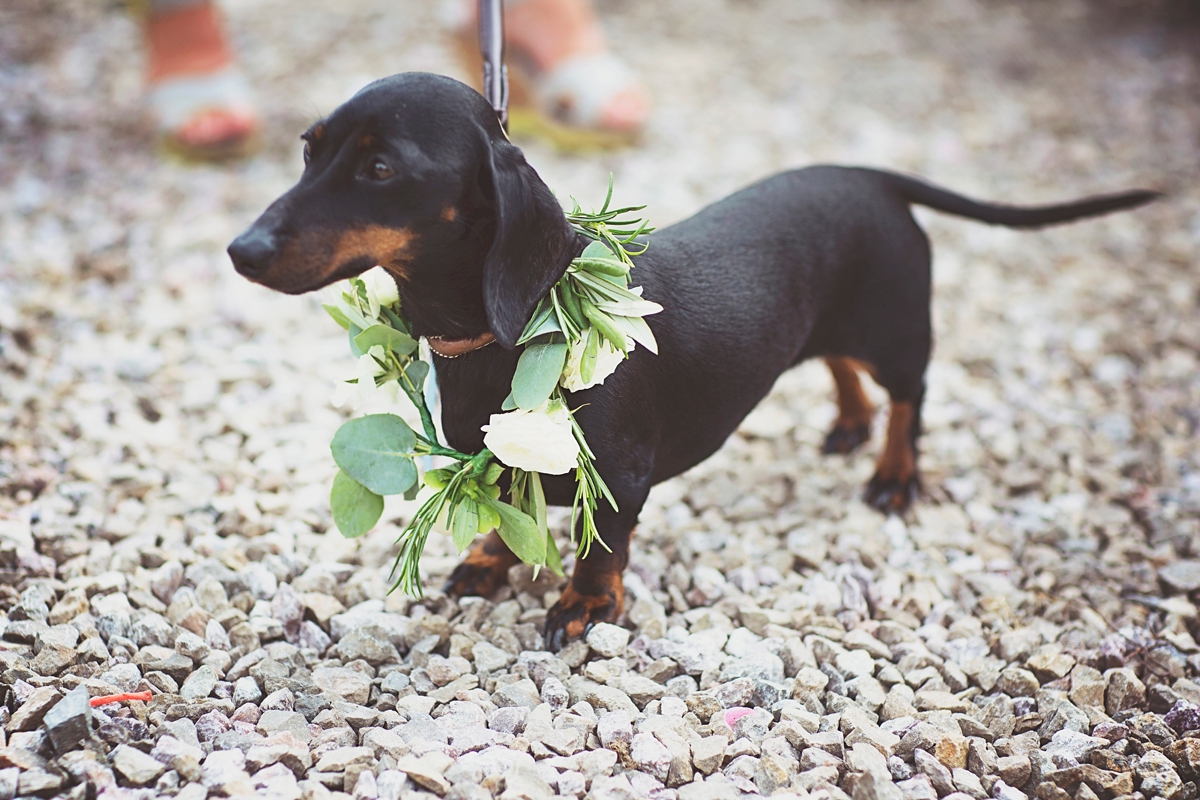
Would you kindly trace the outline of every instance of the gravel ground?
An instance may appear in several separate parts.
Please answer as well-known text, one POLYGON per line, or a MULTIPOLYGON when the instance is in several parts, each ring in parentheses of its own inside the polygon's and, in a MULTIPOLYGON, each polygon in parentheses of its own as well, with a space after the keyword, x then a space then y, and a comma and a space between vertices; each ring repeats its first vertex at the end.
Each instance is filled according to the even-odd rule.
POLYGON ((1030 234, 920 214, 935 244, 937 352, 929 376, 923 461, 927 495, 908 519, 883 519, 857 500, 880 439, 853 458, 820 458, 817 446, 834 413, 829 379, 818 364, 792 371, 715 457, 653 491, 634 542, 626 617, 555 654, 541 651, 539 625, 561 587, 516 567, 501 597, 452 601, 434 589, 457 560, 448 539, 431 542, 423 601, 385 594, 393 541, 409 507, 391 505, 377 532, 351 543, 328 531, 329 439, 343 417, 327 400, 350 364, 343 337, 311 298, 280 297, 235 276, 223 246, 299 174, 298 132, 371 78, 411 68, 462 74, 442 37, 439 12, 415 1, 238 0, 227 7, 267 114, 266 150, 256 161, 220 170, 159 163, 139 111, 138 29, 114 4, 20 0, 0 8, 0 785, 0 798, 280 797, 288 800, 577 797, 681 800, 776 795, 852 800, 1196 800, 1200 765, 1200 619, 1200 278, 1200 110, 1195 31, 1175 6, 950 0, 601 3, 607 24, 658 100, 644 147, 593 158, 566 157, 531 143, 527 155, 559 193, 596 202, 611 169, 621 200, 645 202, 661 224, 772 171, 816 161, 870 163, 911 171, 982 197, 1033 203, 1140 185, 1168 190, 1170 198, 1136 213, 1030 234), (86 697, 144 690, 151 699, 90 708, 86 697))

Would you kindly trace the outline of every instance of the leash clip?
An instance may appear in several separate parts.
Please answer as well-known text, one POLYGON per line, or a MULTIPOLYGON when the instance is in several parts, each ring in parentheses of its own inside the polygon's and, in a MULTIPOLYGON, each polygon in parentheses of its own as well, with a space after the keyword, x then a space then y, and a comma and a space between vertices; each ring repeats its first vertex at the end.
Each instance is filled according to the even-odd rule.
POLYGON ((479 37, 483 71, 483 94, 495 111, 502 127, 507 133, 509 90, 507 69, 504 63, 505 46, 504 41, 503 0, 478 0, 479 37))

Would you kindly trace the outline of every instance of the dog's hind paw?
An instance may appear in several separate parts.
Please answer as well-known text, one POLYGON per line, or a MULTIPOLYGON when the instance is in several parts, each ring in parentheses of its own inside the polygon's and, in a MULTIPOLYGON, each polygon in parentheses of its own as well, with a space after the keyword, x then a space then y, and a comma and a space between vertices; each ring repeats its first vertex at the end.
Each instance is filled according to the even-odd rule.
POLYGON ((869 440, 871 431, 869 425, 865 424, 844 427, 835 424, 825 438, 822 448, 822 454, 849 454, 869 440))
POLYGON ((615 623, 623 608, 623 586, 618 574, 614 589, 608 589, 599 594, 581 594, 568 584, 559 601, 548 611, 545 621, 544 638, 548 651, 558 652, 570 641, 584 637, 593 625, 602 622, 615 623))
POLYGON ((864 492, 864 501, 883 514, 904 514, 919 495, 920 488, 920 479, 916 473, 906 478, 883 477, 877 472, 869 481, 864 492))

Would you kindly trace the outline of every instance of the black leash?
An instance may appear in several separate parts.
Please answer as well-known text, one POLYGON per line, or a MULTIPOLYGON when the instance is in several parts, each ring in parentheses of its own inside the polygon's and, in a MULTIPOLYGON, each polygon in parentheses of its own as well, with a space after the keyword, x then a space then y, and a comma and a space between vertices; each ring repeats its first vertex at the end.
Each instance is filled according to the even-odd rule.
POLYGON ((502 127, 507 131, 508 113, 508 78, 504 58, 505 47, 504 42, 503 11, 502 0, 478 0, 479 39, 482 58, 483 78, 483 94, 495 111, 502 127))

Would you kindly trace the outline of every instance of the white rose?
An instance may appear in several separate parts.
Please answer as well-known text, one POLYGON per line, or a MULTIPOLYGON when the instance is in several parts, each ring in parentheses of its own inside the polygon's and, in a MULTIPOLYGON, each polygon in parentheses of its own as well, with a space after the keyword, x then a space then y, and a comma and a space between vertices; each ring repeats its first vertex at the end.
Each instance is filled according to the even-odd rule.
POLYGON ((577 465, 579 446, 573 434, 570 418, 566 409, 559 404, 551 411, 548 403, 532 411, 519 410, 491 416, 489 425, 483 426, 485 446, 505 465, 546 474, 564 474, 577 465))
POLYGON ((377 318, 379 313, 379 307, 383 306, 390 307, 399 301, 398 288, 393 276, 382 267, 377 266, 359 276, 365 285, 369 305, 372 316, 377 318))
MULTIPOLYGON (((561 386, 569 391, 580 391, 603 383, 605 379, 615 371, 617 367, 625 358, 625 354, 611 345, 607 339, 602 339, 598 351, 597 359, 591 381, 585 382, 581 375, 581 363, 588 339, 586 332, 571 345, 566 363, 559 382, 561 386)), ((627 338, 627 348, 631 353, 634 348, 634 342, 627 338)))

